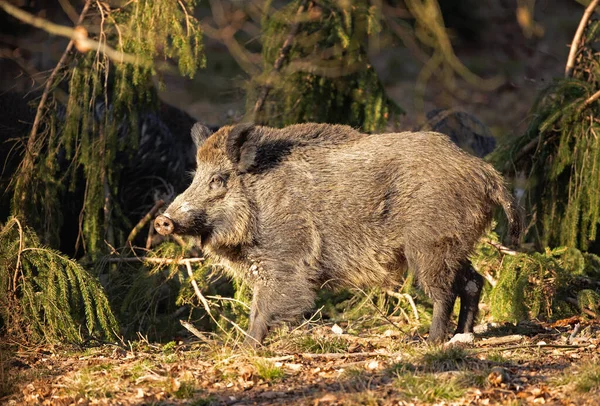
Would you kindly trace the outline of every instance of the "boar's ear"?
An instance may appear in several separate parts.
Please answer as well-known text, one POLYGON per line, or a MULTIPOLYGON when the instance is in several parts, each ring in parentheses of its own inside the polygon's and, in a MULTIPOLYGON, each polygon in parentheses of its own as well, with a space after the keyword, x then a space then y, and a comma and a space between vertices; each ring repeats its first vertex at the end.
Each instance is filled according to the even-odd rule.
POLYGON ((229 133, 226 143, 226 152, 229 159, 234 165, 239 173, 244 173, 254 164, 257 150, 257 146, 254 140, 250 140, 249 138, 254 129, 254 125, 249 123, 236 125, 229 133))
POLYGON ((203 143, 212 133, 212 132, 209 128, 198 122, 193 125, 191 132, 191 136, 196 147, 198 150, 203 143))

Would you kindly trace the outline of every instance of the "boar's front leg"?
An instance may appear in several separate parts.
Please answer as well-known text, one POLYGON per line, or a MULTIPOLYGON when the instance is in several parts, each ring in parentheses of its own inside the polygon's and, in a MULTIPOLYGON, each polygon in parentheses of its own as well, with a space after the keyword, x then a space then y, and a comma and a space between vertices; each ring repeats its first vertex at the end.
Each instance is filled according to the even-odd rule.
POLYGON ((302 314, 313 307, 316 294, 316 288, 301 269, 270 270, 262 269, 264 277, 254 283, 253 296, 250 313, 249 326, 244 344, 252 347, 256 347, 261 344, 271 327, 279 322, 294 321, 302 314))

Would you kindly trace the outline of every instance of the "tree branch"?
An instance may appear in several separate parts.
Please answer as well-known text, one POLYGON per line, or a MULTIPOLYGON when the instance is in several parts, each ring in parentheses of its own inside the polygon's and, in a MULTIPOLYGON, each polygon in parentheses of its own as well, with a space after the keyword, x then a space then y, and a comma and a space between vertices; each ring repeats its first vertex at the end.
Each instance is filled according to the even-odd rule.
POLYGON ((160 208, 164 205, 164 201, 160 198, 151 209, 138 223, 132 230, 127 238, 127 243, 131 243, 135 238, 139 232, 156 214, 160 208))
MULTIPOLYGON (((292 25, 289 33, 280 50, 280 53, 273 66, 272 72, 278 73, 281 69, 284 61, 287 57, 292 47, 293 41, 297 33, 300 24, 300 20, 298 17, 292 25)), ((256 121, 258 115, 262 108, 271 89, 271 86, 267 84, 263 88, 255 104, 253 111, 253 121, 256 121)), ((296 16, 300 16, 304 11, 309 0, 304 0, 300 5, 296 14, 296 16)))
POLYGON ((586 9, 582 17, 571 44, 570 50, 565 70, 565 77, 570 77, 572 73, 574 67, 576 55, 580 45, 582 35, 589 19, 598 4, 599 0, 592 0, 586 9))
MULTIPOLYGON (((23 184, 28 184, 34 164, 34 160, 37 154, 35 151, 35 146, 37 142, 37 131, 42 119, 43 111, 46 102, 51 88, 58 73, 64 64, 69 53, 74 45, 74 39, 71 39, 61 57, 46 82, 36 113, 28 141, 25 155, 21 164, 21 170, 24 176, 23 184)), ((36 26, 46 21, 21 10, 3 0, 0 0, 0 6, 5 12, 22 21, 36 26)), ((81 24, 85 18, 91 4, 92 0, 87 0, 78 19, 77 24, 81 24)), ((20 206, 23 206, 27 197, 24 193, 20 198, 20 206)))
MULTIPOLYGON (((152 65, 152 61, 147 60, 135 55, 127 54, 116 50, 105 43, 94 40, 87 37, 87 30, 81 25, 84 19, 90 4, 91 0, 86 1, 84 8, 75 28, 55 24, 42 18, 37 17, 14 6, 6 2, 6 0, 0 0, 0 8, 12 16, 26 23, 42 29, 50 34, 65 37, 71 39, 57 67, 62 66, 67 55, 74 46, 82 52, 93 50, 100 52, 108 57, 112 60, 119 63, 130 63, 140 65, 152 65)), ((53 76, 51 75, 48 82, 52 83, 53 76)))
POLYGON ((175 259, 167 258, 149 257, 141 256, 139 257, 111 258, 107 258, 107 262, 112 263, 117 263, 140 262, 144 262, 165 265, 172 264, 183 265, 187 265, 187 263, 194 263, 201 262, 205 261, 205 258, 193 258, 175 259))

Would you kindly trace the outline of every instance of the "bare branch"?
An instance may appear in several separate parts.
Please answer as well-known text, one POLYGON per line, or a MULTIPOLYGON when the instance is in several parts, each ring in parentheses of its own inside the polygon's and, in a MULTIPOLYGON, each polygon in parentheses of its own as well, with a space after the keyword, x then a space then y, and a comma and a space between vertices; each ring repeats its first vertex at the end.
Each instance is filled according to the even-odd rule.
MULTIPOLYGON (((196 294, 196 295, 202 304, 206 312, 209 316, 221 330, 227 334, 228 333, 217 321, 212 314, 209 304, 207 300, 201 292, 194 278, 192 269, 189 261, 184 260, 189 278, 196 294)), ((221 317, 231 324, 235 328, 239 331, 244 335, 254 340, 259 344, 261 344, 258 341, 249 335, 237 324, 222 314, 221 313, 221 317)))
POLYGON ((400 299, 403 299, 408 301, 413 311, 414 316, 417 321, 419 320, 419 315, 414 301, 411 295, 404 293, 395 292, 387 289, 386 293, 390 296, 400 299))
POLYGON ((505 246, 498 242, 490 240, 491 239, 484 239, 484 242, 496 248, 502 253, 508 255, 514 256, 518 254, 518 252, 511 249, 505 246))
POLYGON ((220 29, 215 29, 207 24, 203 24, 203 29, 206 34, 223 42, 232 56, 240 66, 243 69, 251 76, 258 75, 260 71, 256 65, 252 62, 251 54, 243 47, 237 41, 234 36, 236 32, 240 29, 243 24, 232 25, 227 23, 225 16, 222 1, 210 0, 210 4, 214 19, 220 29))
POLYGON ((181 325, 191 333, 198 338, 204 341, 207 341, 207 337, 203 334, 190 323, 187 322, 183 320, 179 320, 181 325))
POLYGON ((587 107, 588 106, 599 99, 600 97, 600 90, 599 90, 596 92, 586 100, 582 107, 583 108, 587 107))
POLYGON ((157 201, 151 209, 138 223, 132 230, 127 238, 127 243, 131 243, 135 238, 139 232, 156 214, 160 208, 164 205, 164 201, 162 199, 157 201))
MULTIPOLYGON (((63 56, 64 58, 68 54, 74 45, 79 50, 83 52, 90 50, 95 50, 105 55, 115 62, 122 63, 130 63, 140 65, 152 65, 152 61, 141 58, 138 56, 117 51, 103 42, 99 42, 87 37, 87 30, 81 25, 86 14, 83 12, 75 28, 55 24, 42 18, 37 17, 20 9, 8 3, 4 0, 0 0, 0 7, 9 14, 23 22, 44 30, 50 34, 66 37, 71 39, 63 56)), ((88 0, 83 8, 86 13, 92 0, 88 0)), ((62 66, 61 62, 56 66, 62 66)))
POLYGON ((163 265, 175 264, 180 265, 185 265, 188 263, 196 263, 205 261, 205 258, 193 258, 175 259, 167 258, 149 257, 141 256, 139 257, 110 258, 107 259, 107 262, 111 263, 115 263, 144 262, 163 265))
POLYGON ((580 45, 582 35, 589 19, 591 15, 595 9, 598 5, 599 0, 592 0, 584 12, 571 44, 570 50, 565 70, 565 77, 571 77, 574 66, 576 55, 580 45))

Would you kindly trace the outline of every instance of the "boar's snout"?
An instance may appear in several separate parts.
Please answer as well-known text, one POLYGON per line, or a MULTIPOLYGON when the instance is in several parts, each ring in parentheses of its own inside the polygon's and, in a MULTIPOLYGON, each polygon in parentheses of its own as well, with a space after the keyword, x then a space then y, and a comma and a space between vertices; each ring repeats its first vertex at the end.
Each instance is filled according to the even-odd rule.
POLYGON ((169 218, 163 215, 159 215, 155 220, 154 225, 155 230, 160 234, 163 235, 168 235, 173 233, 175 228, 173 221, 169 218))

